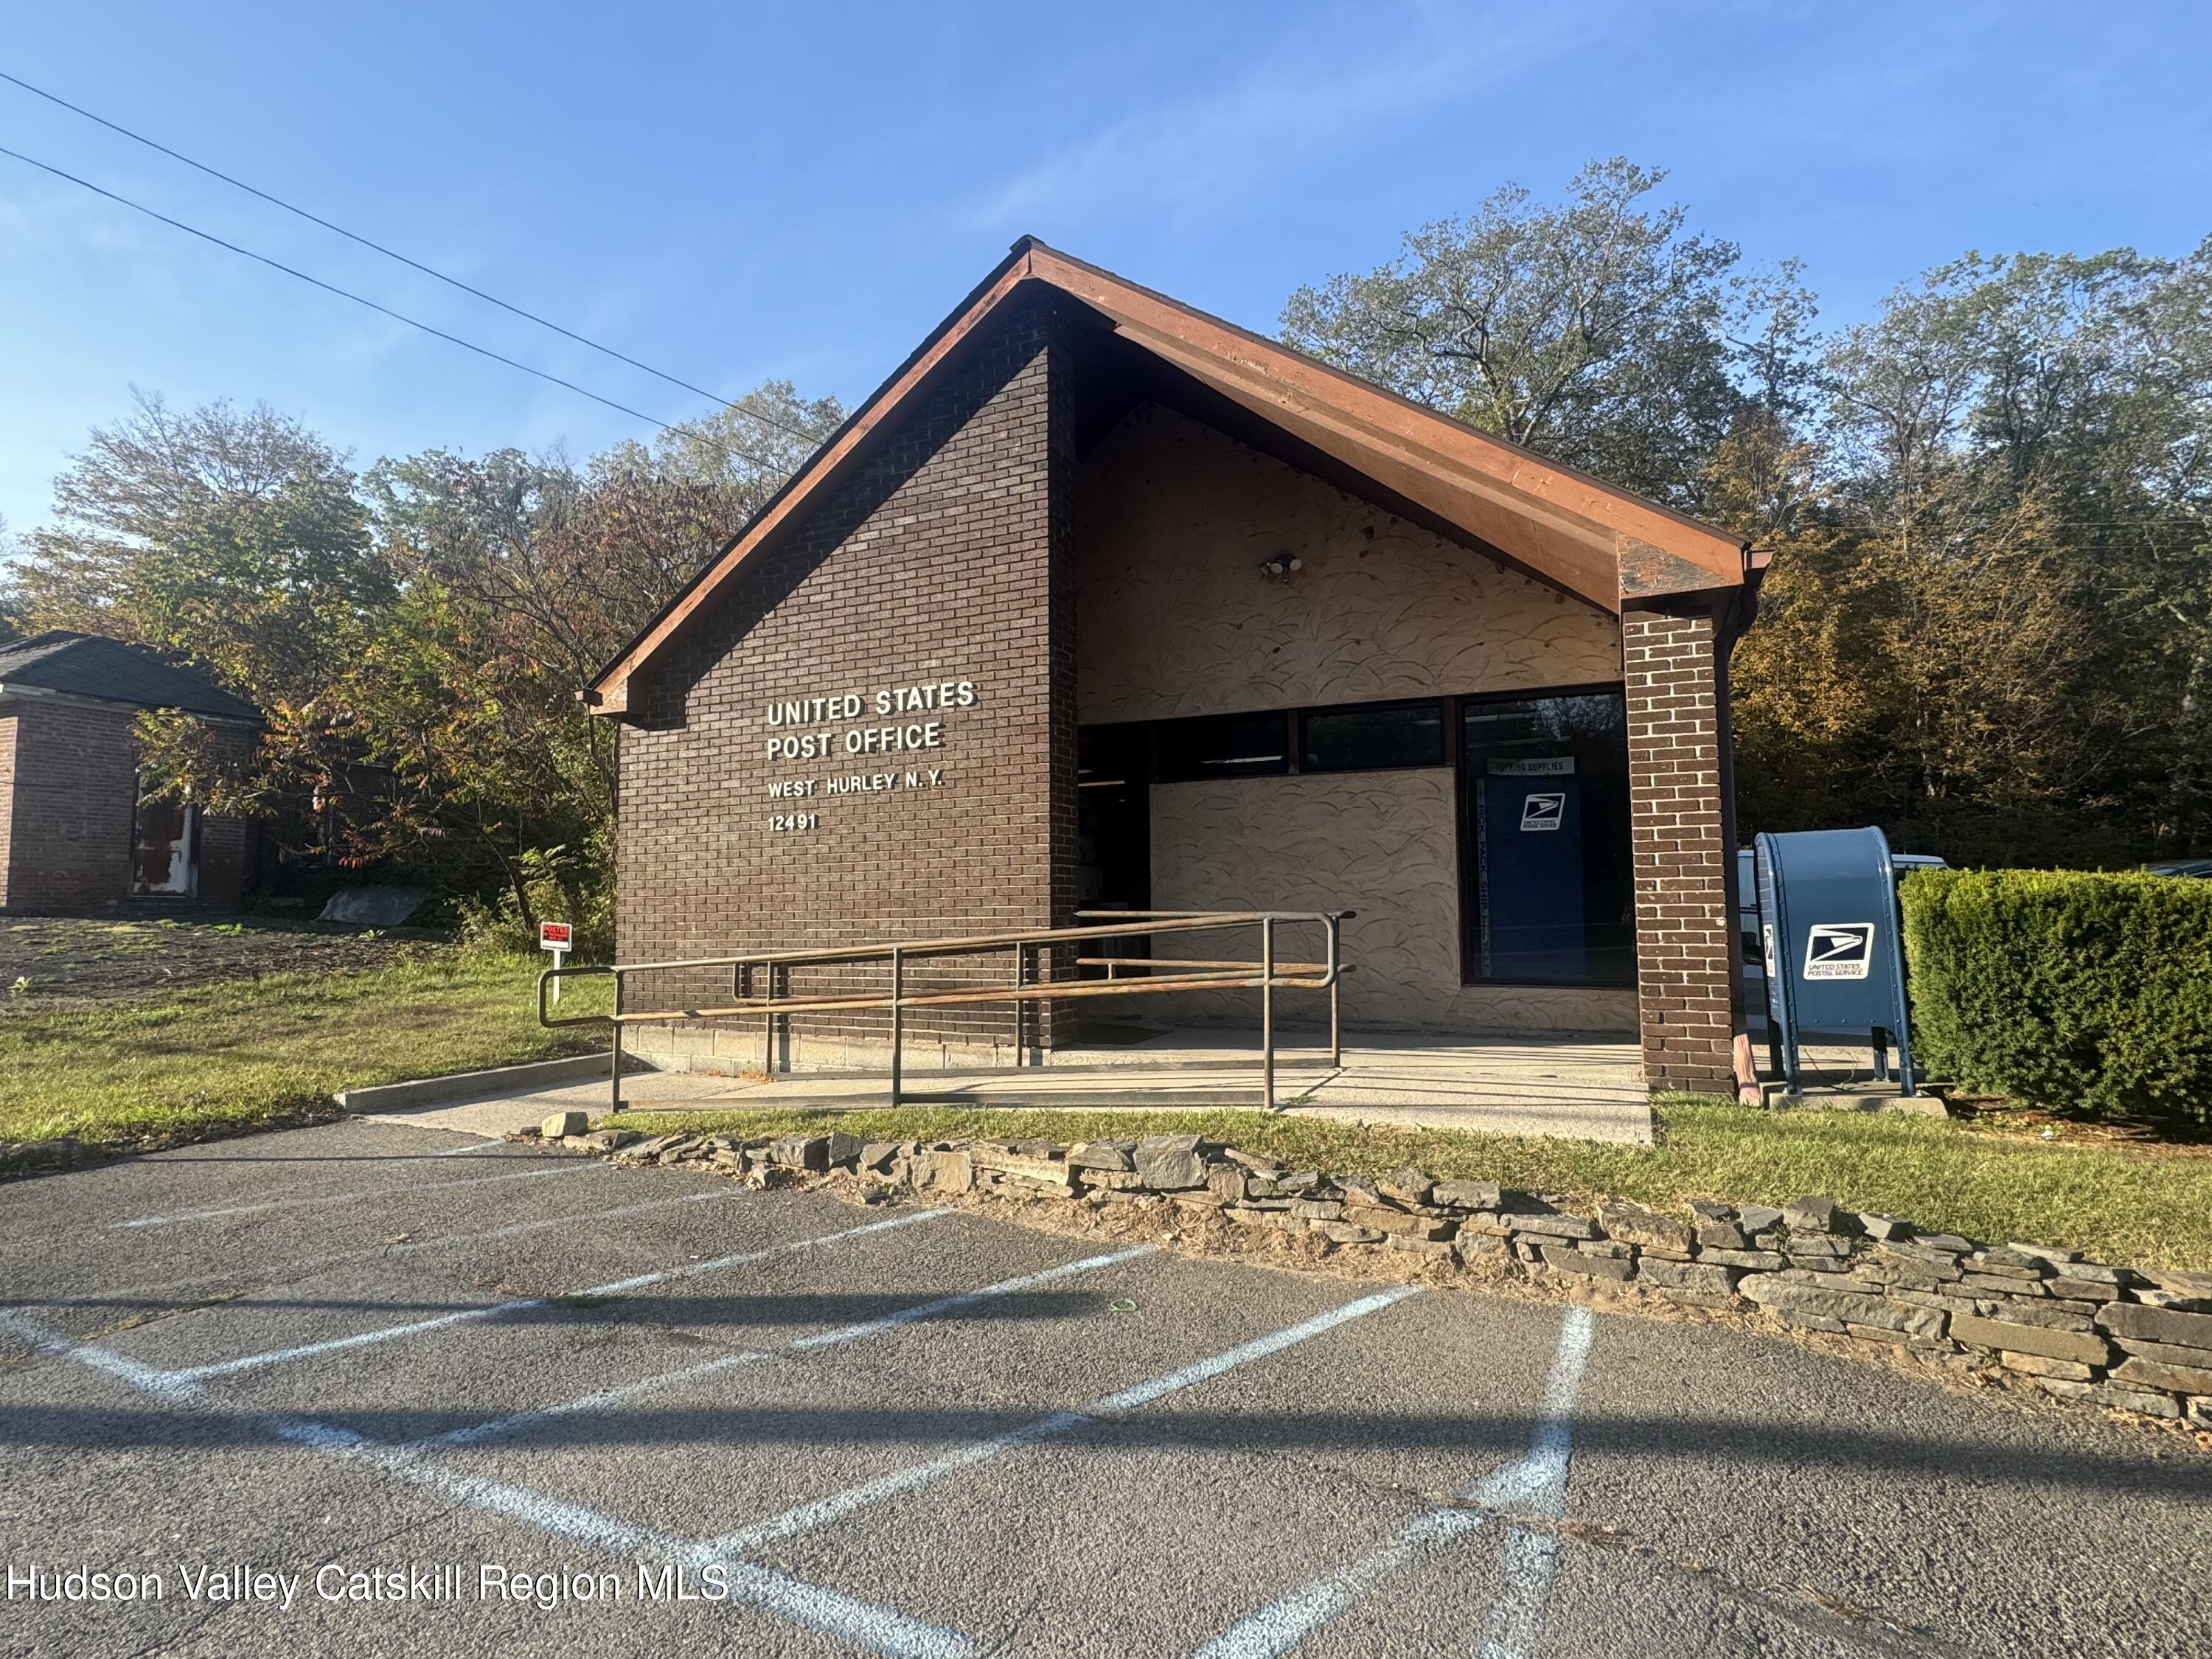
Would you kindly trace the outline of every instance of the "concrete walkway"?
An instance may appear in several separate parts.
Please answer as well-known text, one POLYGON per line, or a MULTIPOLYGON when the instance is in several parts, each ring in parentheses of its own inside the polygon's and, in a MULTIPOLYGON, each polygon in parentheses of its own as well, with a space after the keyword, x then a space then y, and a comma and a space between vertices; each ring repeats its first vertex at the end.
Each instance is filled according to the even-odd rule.
MULTIPOLYGON (((1363 1035, 1333 1067, 1325 1048, 1290 1048, 1278 1053, 1277 1097, 1290 1114, 1344 1121, 1648 1144, 1652 1137, 1649 1097, 1635 1044, 1607 1042, 1456 1041, 1412 1035, 1363 1035)), ((1049 1066, 1025 1071, 908 1073, 907 1104, 1001 1105, 1047 1109, 1182 1109, 1257 1105, 1260 1073, 1251 1040, 1240 1032, 1163 1033, 1169 1041, 1146 1044, 1140 1060, 1128 1047, 1057 1051, 1049 1066)), ((626 1075, 624 1104, 639 1110, 751 1109, 868 1109, 888 1105, 888 1079, 882 1075, 785 1074, 764 1080, 686 1071, 626 1075)), ((375 1115, 382 1121, 499 1134, 571 1106, 603 1113, 609 1096, 604 1081, 505 1093, 450 1105, 375 1115)))

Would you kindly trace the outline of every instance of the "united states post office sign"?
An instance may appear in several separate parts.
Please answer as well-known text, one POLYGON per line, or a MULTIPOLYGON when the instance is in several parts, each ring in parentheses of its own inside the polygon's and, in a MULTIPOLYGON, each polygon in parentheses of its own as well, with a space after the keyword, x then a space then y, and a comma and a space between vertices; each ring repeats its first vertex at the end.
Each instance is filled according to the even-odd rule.
POLYGON ((808 832, 821 827, 818 803, 834 798, 904 793, 940 787, 947 772, 942 758, 963 712, 979 706, 979 684, 971 678, 945 678, 775 698, 763 708, 765 758, 781 771, 765 785, 769 799, 779 804, 768 822, 772 833, 808 832), (865 771, 829 770, 856 762, 866 763, 865 771))
POLYGON ((947 713, 975 706, 979 691, 975 680, 957 679, 774 700, 766 707, 766 757, 771 761, 830 760, 935 750, 945 746, 947 713))

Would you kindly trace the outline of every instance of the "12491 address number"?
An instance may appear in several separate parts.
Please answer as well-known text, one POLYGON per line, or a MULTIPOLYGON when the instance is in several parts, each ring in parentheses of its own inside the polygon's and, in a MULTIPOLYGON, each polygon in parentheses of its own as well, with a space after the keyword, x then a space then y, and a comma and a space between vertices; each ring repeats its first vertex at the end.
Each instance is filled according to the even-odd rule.
POLYGON ((819 827, 819 813, 808 811, 805 812, 771 814, 770 827, 772 833, 811 831, 819 827))

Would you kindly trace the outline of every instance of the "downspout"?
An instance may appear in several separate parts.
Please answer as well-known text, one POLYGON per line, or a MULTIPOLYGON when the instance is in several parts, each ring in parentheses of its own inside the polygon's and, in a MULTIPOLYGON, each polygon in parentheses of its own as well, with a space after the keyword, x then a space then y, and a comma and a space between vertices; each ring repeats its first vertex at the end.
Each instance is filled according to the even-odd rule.
POLYGON ((1742 895, 1739 892, 1734 738, 1729 669, 1734 648, 1756 620, 1759 587, 1772 556, 1746 541, 1741 544, 1742 580, 1716 617, 1715 685, 1717 770, 1720 777, 1724 881, 1729 913, 1728 928, 1730 984, 1732 1068, 1740 1103, 1758 1105, 1762 1099, 1754 1051, 1749 1035, 1743 992, 1744 968, 1741 923, 1742 895))

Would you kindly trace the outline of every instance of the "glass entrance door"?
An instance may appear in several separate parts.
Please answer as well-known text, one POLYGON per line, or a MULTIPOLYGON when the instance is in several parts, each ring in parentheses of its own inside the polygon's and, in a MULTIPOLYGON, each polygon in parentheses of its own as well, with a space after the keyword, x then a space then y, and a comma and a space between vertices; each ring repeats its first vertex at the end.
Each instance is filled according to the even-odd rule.
POLYGON ((1460 714, 1463 977, 1469 982, 1628 985, 1633 982, 1634 922, 1625 703, 1618 690, 1507 700, 1463 700, 1460 714))

